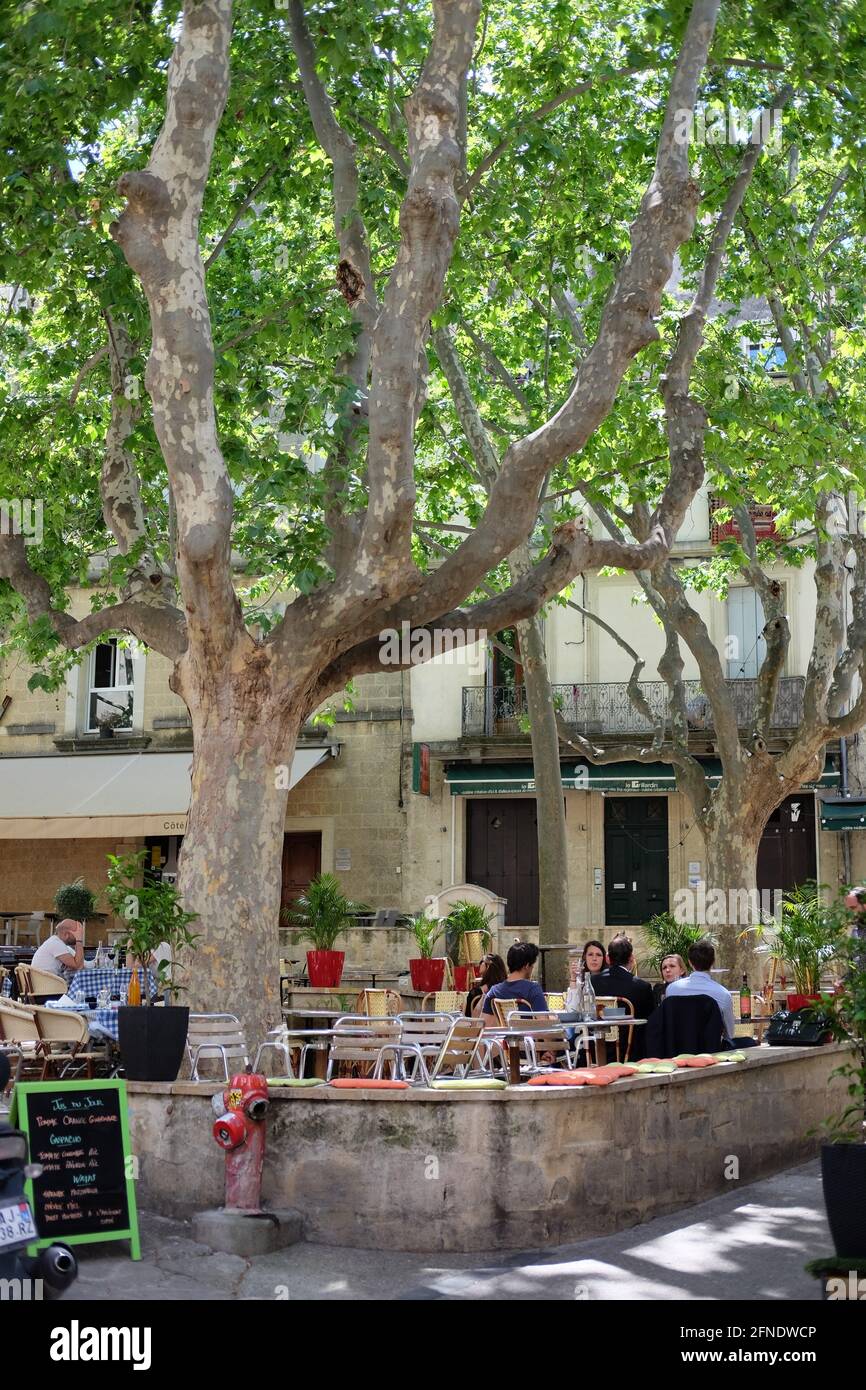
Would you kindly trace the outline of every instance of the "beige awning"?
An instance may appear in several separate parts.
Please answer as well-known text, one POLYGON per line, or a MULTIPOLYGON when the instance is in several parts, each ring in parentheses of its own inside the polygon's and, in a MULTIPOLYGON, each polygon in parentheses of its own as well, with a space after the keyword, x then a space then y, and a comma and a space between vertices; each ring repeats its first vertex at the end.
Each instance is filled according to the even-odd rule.
MULTIPOLYGON (((0 758, 0 840, 100 838, 113 839, 184 834, 190 797, 191 753, 139 753, 16 757, 0 758)), ((331 747, 298 748, 293 759, 289 780, 290 789, 331 754, 331 747)))

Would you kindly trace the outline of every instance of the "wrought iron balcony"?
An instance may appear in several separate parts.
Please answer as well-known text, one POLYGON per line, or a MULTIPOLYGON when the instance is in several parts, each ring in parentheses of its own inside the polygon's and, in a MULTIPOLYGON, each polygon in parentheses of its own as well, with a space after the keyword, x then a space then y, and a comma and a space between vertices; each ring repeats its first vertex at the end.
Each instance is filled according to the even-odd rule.
MULTIPOLYGON (((586 736, 623 735, 648 735, 654 726, 635 709, 629 698, 627 683, 605 683, 553 685, 554 702, 565 724, 586 736)), ((462 731, 463 737, 477 737, 527 734, 529 729, 525 686, 463 687, 462 731)), ((773 729, 793 729, 802 720, 804 677, 780 678, 772 722, 773 729)), ((685 681, 690 731, 698 733, 713 728, 712 711, 699 681, 685 681)), ((754 679, 737 679, 727 683, 733 698, 739 726, 748 729, 754 717, 757 683, 754 679)), ((666 682, 641 682, 640 688, 657 721, 664 718, 666 727, 670 727, 669 690, 666 682)))

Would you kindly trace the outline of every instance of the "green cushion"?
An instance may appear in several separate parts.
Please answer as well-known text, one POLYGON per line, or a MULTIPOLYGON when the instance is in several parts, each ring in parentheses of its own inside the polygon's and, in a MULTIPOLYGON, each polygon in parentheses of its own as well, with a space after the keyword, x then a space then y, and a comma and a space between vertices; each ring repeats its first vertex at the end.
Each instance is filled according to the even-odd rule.
POLYGON ((711 1054, 720 1062, 744 1062, 747 1060, 744 1052, 740 1051, 728 1051, 711 1054))
POLYGON ((431 1082, 431 1087, 435 1089, 474 1090, 498 1090, 507 1088, 508 1083, 503 1080, 479 1078, 481 1079, 436 1079, 431 1082))
POLYGON ((647 1063, 636 1062, 634 1065, 637 1072, 641 1074, 660 1073, 671 1073, 679 1070, 673 1062, 647 1063))
POLYGON ((281 1088, 290 1087, 295 1088, 321 1086, 327 1084, 319 1078, 267 1078, 267 1083, 269 1087, 277 1087, 281 1088))

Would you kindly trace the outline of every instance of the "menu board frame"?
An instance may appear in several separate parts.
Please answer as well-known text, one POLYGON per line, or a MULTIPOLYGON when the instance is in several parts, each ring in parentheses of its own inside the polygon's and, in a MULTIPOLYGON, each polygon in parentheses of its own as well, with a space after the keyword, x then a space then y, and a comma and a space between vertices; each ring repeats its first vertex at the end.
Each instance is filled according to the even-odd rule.
MULTIPOLYGON (((43 1237, 26 1248, 31 1255, 55 1242, 68 1245, 102 1243, 108 1241, 129 1240, 131 1258, 138 1261, 141 1257, 140 1241, 134 1180, 132 1174, 134 1167, 131 1150, 126 1083, 121 1079, 92 1079, 94 1080, 17 1082, 14 1089, 9 1120, 27 1135, 29 1152, 32 1158, 33 1150, 28 1103, 29 1098, 53 1093, 59 1096, 109 1091, 117 1094, 128 1221, 124 1228, 108 1228, 97 1233, 57 1233, 43 1237)), ((40 1208, 34 1192, 34 1179, 26 1179, 25 1191, 38 1229, 40 1208)))

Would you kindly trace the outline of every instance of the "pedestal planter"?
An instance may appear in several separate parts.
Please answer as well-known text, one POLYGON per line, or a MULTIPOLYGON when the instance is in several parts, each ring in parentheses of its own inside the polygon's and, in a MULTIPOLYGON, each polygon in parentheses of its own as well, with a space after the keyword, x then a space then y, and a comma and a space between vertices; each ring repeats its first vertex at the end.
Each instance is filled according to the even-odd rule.
POLYGON ((169 1082, 177 1079, 183 1057, 188 1030, 189 1008, 185 1006, 135 1006, 119 1008, 119 1044, 127 1080, 169 1082))
POLYGON ((340 951, 326 950, 311 950, 306 953, 308 978, 311 987, 318 988, 335 988, 339 986, 341 979, 344 965, 345 953, 340 951))
POLYGON ((445 970, 445 958, 416 958, 409 961, 412 989, 425 993, 441 991, 443 985, 445 970))
POLYGON ((822 1144, 821 1155, 823 1191, 830 1229, 837 1255, 843 1257, 866 1258, 866 1144, 852 1143, 822 1144))

